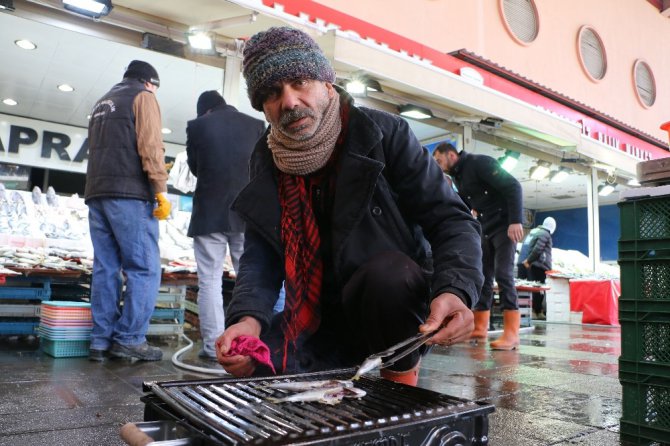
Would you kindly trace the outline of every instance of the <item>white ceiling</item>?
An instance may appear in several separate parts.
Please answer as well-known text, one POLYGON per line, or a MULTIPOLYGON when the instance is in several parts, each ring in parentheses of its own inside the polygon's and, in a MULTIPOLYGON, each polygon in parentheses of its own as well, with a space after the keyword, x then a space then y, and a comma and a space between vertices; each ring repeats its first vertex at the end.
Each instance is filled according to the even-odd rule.
MULTIPOLYGON (((17 101, 18 105, 11 107, 0 102, 0 112, 81 127, 87 127, 87 116, 95 101, 119 81, 128 62, 134 59, 144 60, 155 66, 160 75, 161 85, 157 95, 161 108, 164 126, 173 131, 164 137, 167 142, 185 144, 185 123, 195 117, 195 104, 200 93, 206 90, 221 89, 223 81, 223 62, 217 67, 99 38, 49 25, 7 13, 0 13, 0 59, 5 63, 0 64, 0 100, 10 97, 17 101), (37 45, 37 49, 30 51, 22 50, 13 43, 18 39, 29 39, 37 45), (64 82, 75 87, 75 92, 63 93, 56 87, 64 82)), ((184 2, 177 0, 115 0, 114 7, 134 9, 148 16, 154 16, 189 27, 211 21, 247 14, 251 12, 223 0, 198 0, 197 7, 184 8, 184 2)), ((521 182, 524 192, 524 206, 533 209, 552 209, 578 207, 586 207, 586 176, 574 174, 562 184, 530 180, 528 172, 537 160, 523 155, 513 173, 521 182)), ((259 16, 257 22, 225 28, 225 36, 236 38, 248 36, 259 30, 278 24, 277 20, 259 16)), ((449 134, 446 130, 420 122, 407 120, 421 142, 431 142, 449 134)), ((488 154, 497 158, 502 156, 502 149, 478 141, 474 152, 488 154)), ((246 100, 243 82, 240 88, 239 110, 259 117, 246 100)), ((601 204, 610 204, 617 201, 617 193, 601 200, 601 204)))

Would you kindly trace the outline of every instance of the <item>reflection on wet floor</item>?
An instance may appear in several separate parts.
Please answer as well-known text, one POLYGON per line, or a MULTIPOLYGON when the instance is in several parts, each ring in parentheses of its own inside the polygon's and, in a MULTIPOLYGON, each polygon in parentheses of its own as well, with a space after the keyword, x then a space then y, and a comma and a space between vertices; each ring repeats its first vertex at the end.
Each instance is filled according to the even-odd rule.
MULTIPOLYGON (((619 419, 621 415, 621 386, 618 380, 618 357, 620 353, 620 328, 539 323, 533 333, 521 333, 520 351, 492 351, 485 345, 460 344, 447 348, 436 348, 423 360, 419 383, 421 387, 472 400, 485 400, 496 405, 496 412, 489 417, 491 446, 588 445, 619 445, 619 419)), ((39 351, 37 339, 5 338, 0 338, 0 445, 124 445, 118 436, 119 426, 128 421, 142 421, 144 406, 140 401, 142 381, 150 380, 199 379, 203 376, 177 368, 170 362, 171 354, 187 344, 174 337, 152 338, 165 351, 164 359, 158 362, 132 363, 121 360, 93 363, 84 358, 52 358, 39 351)), ((202 367, 212 366, 197 360, 197 347, 184 355, 184 361, 202 367)))

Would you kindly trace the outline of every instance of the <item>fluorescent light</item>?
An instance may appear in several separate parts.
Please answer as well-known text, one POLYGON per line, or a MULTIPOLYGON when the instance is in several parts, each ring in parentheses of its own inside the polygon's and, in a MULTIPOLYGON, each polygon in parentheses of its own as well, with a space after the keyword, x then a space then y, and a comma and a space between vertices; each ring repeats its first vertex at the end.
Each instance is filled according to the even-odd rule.
POLYGON ((543 164, 537 164, 537 165, 530 169, 530 178, 534 180, 540 181, 547 177, 550 171, 550 169, 547 165, 543 164))
POLYGON ((611 194, 615 189, 615 186, 610 184, 604 184, 606 185, 601 185, 598 189, 598 195, 601 196, 607 196, 611 194))
POLYGON ((407 104, 399 107, 399 114, 404 117, 420 120, 431 118, 433 117, 432 111, 426 108, 410 104, 407 104))
POLYGON ((26 50, 33 50, 37 47, 34 43, 29 40, 25 39, 19 39, 21 40, 17 40, 13 43, 19 47, 26 50))
POLYGON ((520 155, 519 153, 514 151, 506 150, 504 156, 499 159, 502 168, 507 172, 511 172, 518 163, 520 155))
POLYGON ((60 91, 65 92, 71 92, 75 90, 71 85, 67 84, 61 84, 57 87, 60 91))
POLYGON ((168 128, 162 128, 162 131, 161 129, 162 134, 171 134, 172 132, 172 130, 168 128))
POLYGON ((198 32, 193 34, 189 34, 188 37, 189 44, 193 49, 206 50, 212 50, 213 46, 212 39, 206 33, 202 32, 198 32))
POLYGON ((627 183, 628 186, 637 187, 641 186, 641 185, 637 179, 633 178, 634 179, 630 179, 627 183))
POLYGON ((365 83, 364 85, 362 81, 354 80, 352 81, 347 82, 345 87, 347 92, 352 95, 364 95, 366 92, 366 88, 365 83))
POLYGON ((68 6, 96 14, 101 15, 107 6, 105 3, 93 0, 63 0, 64 5, 68 10, 68 6))
POLYGON ((550 181, 555 183, 559 183, 563 181, 568 178, 570 172, 566 169, 561 168, 550 175, 550 181))
POLYGON ((5 98, 2 102, 6 105, 10 106, 14 106, 18 104, 18 102, 13 99, 9 98, 5 98))

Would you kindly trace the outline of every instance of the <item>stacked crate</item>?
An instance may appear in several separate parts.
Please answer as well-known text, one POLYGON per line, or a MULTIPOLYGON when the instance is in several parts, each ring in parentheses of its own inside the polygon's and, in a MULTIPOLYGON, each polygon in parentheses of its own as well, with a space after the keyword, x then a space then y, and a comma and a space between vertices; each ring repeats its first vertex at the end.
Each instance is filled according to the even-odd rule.
POLYGON ((50 282, 48 278, 39 278, 19 276, 8 276, 4 285, 0 286, 0 335, 35 335, 39 326, 40 306, 41 301, 49 300, 51 295, 50 282))
POLYGON ((186 291, 186 285, 178 286, 161 286, 151 320, 147 333, 149 335, 178 335, 183 334, 184 314, 185 309, 184 306, 186 291))
POLYGON ((619 363, 619 376, 623 392, 623 407, 620 429, 621 439, 630 443, 647 445, 656 442, 664 444, 670 439, 670 196, 665 188, 647 188, 646 192, 637 190, 637 196, 619 203, 621 219, 621 237, 619 243, 619 263, 621 270, 621 297, 619 301, 619 318, 621 325, 622 348, 619 363), (659 192, 667 195, 654 195, 659 192))
POLYGON ((43 351, 51 356, 58 358, 63 357, 74 357, 87 356, 89 352, 90 338, 92 327, 91 309, 89 303, 79 302, 46 302, 42 304, 39 330, 40 336, 40 344, 43 351))

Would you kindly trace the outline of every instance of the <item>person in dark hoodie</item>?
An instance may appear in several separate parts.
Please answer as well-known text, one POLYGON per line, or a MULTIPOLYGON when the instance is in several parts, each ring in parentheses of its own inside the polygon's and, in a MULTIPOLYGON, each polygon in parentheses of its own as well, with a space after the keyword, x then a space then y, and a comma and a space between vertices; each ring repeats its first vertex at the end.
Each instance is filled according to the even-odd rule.
MULTIPOLYGON (((418 333, 437 331, 428 343, 448 345, 468 338, 473 327, 472 304, 476 302, 482 280, 479 226, 458 196, 444 181, 443 175, 401 117, 355 105, 347 92, 334 85, 335 71, 319 46, 306 32, 287 27, 277 27, 253 35, 244 46, 243 72, 252 106, 263 111, 271 126, 254 150, 251 161, 251 180, 234 202, 233 209, 246 220, 245 249, 227 318, 227 329, 217 341, 217 359, 235 377, 262 373, 258 360, 237 345, 263 342, 278 373, 300 373, 361 365, 364 359, 418 333), (287 291, 284 312, 272 315, 283 280, 287 291), (424 236, 430 241, 433 268, 428 269, 429 261, 424 236)), ((385 379, 416 385, 421 357, 428 349, 421 348, 380 372, 385 379)))
POLYGON ((518 307, 518 297, 514 282, 514 258, 517 244, 523 237, 522 216, 522 190, 518 181, 503 169, 494 158, 484 155, 460 152, 450 143, 442 143, 436 147, 433 156, 442 169, 452 177, 462 199, 473 211, 482 226, 482 238, 483 270, 485 278, 479 301, 474 310, 475 328, 471 336, 472 341, 482 341, 487 338, 491 309, 493 301, 493 286, 494 278, 498 285, 503 316, 504 331, 502 337, 490 343, 492 349, 503 350, 517 349, 519 342, 520 315, 518 307))
POLYGON ((222 287, 223 264, 229 250, 235 272, 239 272, 239 260, 243 252, 244 238, 244 223, 237 214, 229 209, 234 199, 248 181, 248 166, 250 157, 256 142, 265 130, 265 123, 238 111, 235 107, 228 105, 216 90, 202 92, 197 102, 197 118, 187 123, 187 160, 190 171, 198 178, 193 196, 193 206, 188 235, 194 238, 194 251, 197 267, 199 289, 198 298, 200 329, 203 341, 203 349, 198 353, 201 358, 216 361, 215 341, 225 328, 222 287))
MULTIPOLYGON (((524 240, 517 262, 517 276, 522 279, 544 283, 546 280, 546 271, 552 270, 552 235, 556 228, 556 223, 555 219, 551 217, 546 217, 542 224, 531 230, 524 240)), ((543 293, 538 292, 534 292, 532 299, 533 318, 541 320, 546 319, 543 309, 543 293)))

